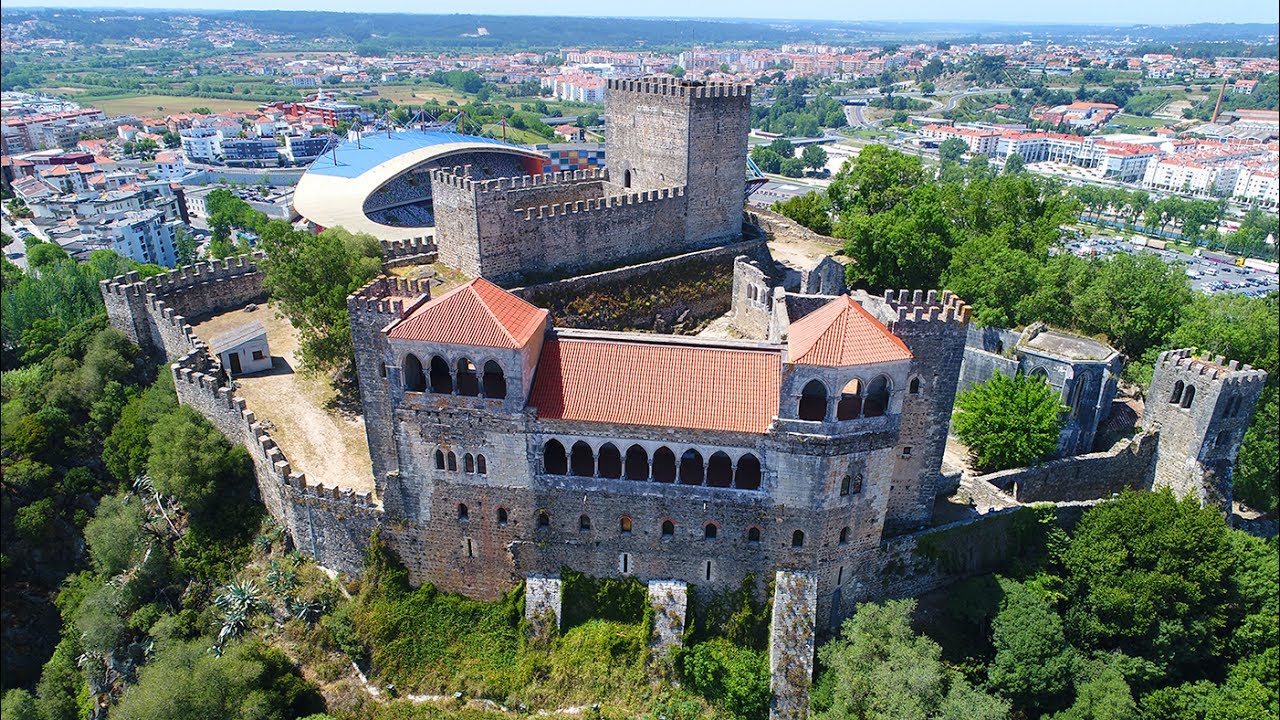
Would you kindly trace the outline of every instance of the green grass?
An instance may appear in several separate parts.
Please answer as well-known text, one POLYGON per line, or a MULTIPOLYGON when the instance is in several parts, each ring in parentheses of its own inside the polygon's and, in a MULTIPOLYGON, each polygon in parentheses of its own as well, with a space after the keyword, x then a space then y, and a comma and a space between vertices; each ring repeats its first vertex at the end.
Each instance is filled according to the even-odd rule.
POLYGON ((1123 114, 1118 114, 1112 118, 1109 124, 1119 125, 1124 128, 1143 129, 1152 129, 1164 126, 1170 122, 1167 119, 1123 114))
POLYGON ((166 115, 174 113, 185 113, 196 107, 206 107, 215 112, 230 110, 245 111, 255 110, 260 103, 256 101, 234 100, 166 95, 143 95, 134 97, 82 101, 85 104, 100 108, 108 115, 166 115))

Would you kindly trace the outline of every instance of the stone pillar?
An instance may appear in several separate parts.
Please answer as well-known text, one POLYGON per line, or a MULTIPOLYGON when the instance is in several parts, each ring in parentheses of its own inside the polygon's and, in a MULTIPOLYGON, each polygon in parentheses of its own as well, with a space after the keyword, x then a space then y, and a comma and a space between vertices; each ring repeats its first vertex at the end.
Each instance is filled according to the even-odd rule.
POLYGON ((526 579, 525 596, 525 617, 530 621, 532 633, 545 636, 553 629, 558 630, 560 626, 562 601, 562 580, 558 578, 531 576, 526 579))
POLYGON ((649 602, 654 614, 653 635, 650 639, 650 647, 661 654, 674 647, 682 646, 686 623, 687 601, 687 585, 684 581, 664 580, 662 581, 650 581, 647 586, 649 602))
POLYGON ((817 604, 817 577, 815 573, 780 570, 776 573, 769 648, 771 703, 770 720, 803 720, 808 717, 808 696, 813 674, 817 604))

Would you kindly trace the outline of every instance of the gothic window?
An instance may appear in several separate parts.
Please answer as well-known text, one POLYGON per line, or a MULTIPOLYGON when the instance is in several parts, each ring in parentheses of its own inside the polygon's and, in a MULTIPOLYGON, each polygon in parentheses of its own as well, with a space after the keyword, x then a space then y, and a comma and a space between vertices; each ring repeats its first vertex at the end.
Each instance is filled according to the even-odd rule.
POLYGON ((452 393, 452 381, 448 364, 446 360, 439 356, 433 356, 430 363, 430 385, 432 393, 448 394, 452 393))
POLYGON ((1048 381, 1048 372, 1042 367, 1037 367, 1032 370, 1029 377, 1037 379, 1047 383, 1048 381))
POLYGON ((438 449, 435 453, 435 466, 437 470, 444 470, 446 466, 445 463, 445 456, 442 450, 438 449))
POLYGON ((889 379, 882 375, 873 380, 868 386, 863 408, 864 415, 868 417, 875 417, 884 415, 888 408, 890 393, 889 379))
POLYGON ((732 462, 726 453, 717 450, 711 457, 707 465, 707 485, 712 487, 727 488, 732 485, 733 475, 733 469, 732 462))
POLYGON ((863 475, 859 472, 853 479, 850 490, 851 494, 861 494, 863 483, 863 475))
POLYGON ((738 460, 736 469, 734 486, 741 490, 758 490, 761 483, 761 467, 759 459, 753 454, 747 453, 738 460))
POLYGON ((619 531, 623 534, 630 534, 632 531, 632 521, 630 517, 625 515, 620 517, 619 522, 619 531))
POLYGON ((862 410, 861 381, 855 378, 844 387, 837 405, 837 420, 850 420, 858 417, 862 410))
POLYGON ((1071 394, 1071 399, 1069 403, 1070 413, 1072 419, 1078 418, 1083 397, 1084 386, 1087 378, 1079 377, 1075 381, 1071 394))
POLYGON ((594 477, 595 473, 594 462, 594 457, 590 447, 585 441, 577 441, 572 447, 570 462, 571 474, 580 477, 594 477))
POLYGON ((459 521, 464 521, 464 522, 469 520, 469 510, 466 504, 459 504, 457 507, 457 512, 459 521))
POLYGON ((598 466, 598 472, 601 477, 613 479, 621 478, 622 473, 622 461, 621 456, 616 446, 611 443, 606 443, 599 449, 598 466))
POLYGON ((476 468, 479 475, 487 475, 487 462, 485 456, 479 453, 476 457, 476 468))
POLYGON ((633 445, 628 448, 625 463, 626 478, 630 480, 643 481, 648 479, 649 473, 648 455, 644 448, 638 445, 633 445))
POLYGON ((632 183, 631 170, 627 169, 628 170, 624 170, 623 177, 623 188, 630 188, 632 183))
POLYGON ((707 523, 704 527, 704 540, 715 540, 718 534, 718 526, 714 523, 707 523))
POLYGON ((464 471, 469 474, 474 474, 475 468, 474 457, 469 453, 465 453, 463 460, 464 471))
POLYGON ((484 398, 504 399, 507 394, 507 386, 503 372, 497 361, 490 360, 485 363, 482 383, 484 398))
POLYGON ((566 475, 568 471, 568 464, 565 450, 563 446, 559 441, 553 439, 546 442, 544 446, 543 463, 543 469, 544 473, 556 475, 566 475))
POLYGON ((803 547, 805 538, 803 530, 795 530, 792 535, 791 546, 794 548, 799 548, 803 547))
POLYGON ((908 391, 909 394, 914 395, 919 395, 921 387, 921 382, 919 377, 913 377, 910 381, 908 391))
POLYGON ((850 530, 847 526, 841 529, 839 536, 839 545, 846 545, 848 542, 848 538, 850 530))
POLYGON ((827 405, 827 390, 823 383, 815 379, 806 384, 802 391, 798 409, 798 415, 801 420, 818 421, 825 420, 827 405))
POLYGON ((480 389, 475 365, 468 359, 464 357, 458 360, 456 365, 458 393, 464 396, 474 397, 479 395, 480 389))
POLYGON ((1195 386, 1187 386, 1182 397, 1181 408, 1190 408, 1194 399, 1196 390, 1195 386))
POLYGON ((591 522, 589 516, 584 514, 579 517, 579 528, 580 532, 589 532, 591 529, 591 522))
POLYGON ((506 526, 508 522, 508 512, 505 508, 499 507, 496 512, 496 519, 499 526, 506 526))
POLYGON ((1174 384, 1172 393, 1169 402, 1172 403, 1177 403, 1181 401, 1184 388, 1184 382, 1180 380, 1174 384))
POLYGON ((667 540, 671 539, 674 535, 674 531, 675 527, 673 521, 669 520, 664 520, 661 526, 662 539, 667 540))
POLYGON ((750 527, 747 534, 747 542, 751 545, 758 545, 761 538, 761 530, 757 527, 750 527))
POLYGON ((413 353, 406 356, 404 363, 404 381, 406 390, 414 392, 421 392, 425 390, 426 382, 421 362, 413 353))
POLYGON ((840 491, 840 496, 845 496, 850 495, 852 479, 850 475, 846 474, 841 480, 840 491))
POLYGON ((684 452, 681 458, 680 467, 680 484, 685 485, 701 485, 704 480, 704 463, 701 454, 692 448, 684 452))
POLYGON ((653 479, 658 482, 663 483, 671 483, 675 481, 676 471, 676 461, 674 453, 668 447, 661 447, 654 453, 653 460, 653 479))
POLYGON ((447 454, 447 469, 450 471, 457 471, 457 458, 454 452, 450 451, 447 454))

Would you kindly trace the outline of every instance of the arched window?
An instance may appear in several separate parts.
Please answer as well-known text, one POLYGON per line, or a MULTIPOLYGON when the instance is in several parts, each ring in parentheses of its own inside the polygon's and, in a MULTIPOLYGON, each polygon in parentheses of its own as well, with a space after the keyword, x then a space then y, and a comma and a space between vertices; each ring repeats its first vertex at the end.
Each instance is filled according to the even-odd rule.
POLYGON ((885 415, 889 402, 889 382, 887 377, 881 375, 869 383, 863 407, 864 415, 868 417, 875 417, 885 415))
POLYGON ((852 495, 861 493, 863 485, 863 475, 859 472, 853 479, 850 491, 852 495))
POLYGON ((649 473, 648 455, 644 448, 638 445, 633 445, 628 448, 625 461, 625 471, 627 480, 643 481, 648 479, 649 473))
POLYGON ((727 488, 732 485, 733 477, 733 467, 732 462, 727 454, 721 451, 716 451, 708 461, 706 472, 706 481, 708 486, 722 488, 727 488))
POLYGON ((736 469, 734 486, 741 490, 759 490, 761 482, 761 467, 759 459, 753 454, 747 453, 738 460, 736 469))
POLYGON ((1036 367, 1030 373, 1029 377, 1041 380, 1043 382, 1048 382, 1048 374, 1044 367, 1036 367))
POLYGON ((506 526, 508 522, 508 512, 505 508, 499 507, 496 512, 496 519, 499 526, 506 526))
POLYGON ((544 446, 543 463, 543 470, 545 474, 562 475, 568 474, 568 463, 565 450, 563 446, 559 441, 553 439, 546 442, 544 446))
POLYGON ((668 448, 664 446, 660 448, 654 453, 653 460, 653 479, 658 482, 663 483, 671 483, 675 481, 676 471, 676 461, 674 453, 668 448))
POLYGON ((479 453, 476 457, 476 466, 478 474, 483 475, 487 475, 487 462, 485 456, 479 453))
POLYGON ((470 453, 466 453, 463 458, 463 463, 464 471, 469 474, 474 474, 475 468, 474 458, 470 453))
POLYGON ((718 534, 718 526, 714 523, 707 523, 704 527, 704 540, 715 540, 718 534))
POLYGON ((1068 404, 1070 418, 1078 418, 1083 398, 1083 394, 1086 378, 1080 377, 1076 379, 1071 392, 1071 398, 1068 404))
POLYGON ((748 545, 759 545, 761 538, 761 529, 753 526, 748 529, 747 538, 748 545))
POLYGON ((819 421, 825 420, 827 407, 827 390, 823 383, 815 379, 806 384, 803 389, 799 403, 798 413, 800 420, 819 421))
POLYGON ((837 420, 850 420, 858 417, 862 411, 861 382, 855 378, 844 387, 837 405, 837 420))
POLYGON ((605 478, 616 479, 621 477, 622 473, 622 461, 620 453, 615 445, 611 443, 606 443, 600 448, 597 463, 599 476, 605 478))
POLYGON ((426 386, 426 380, 421 362, 415 354, 409 354, 405 357, 404 364, 404 380, 406 391, 421 392, 425 390, 426 386))
POLYGON ((435 453, 435 463, 436 469, 440 470, 444 470, 446 466, 445 463, 445 456, 442 450, 438 449, 435 453))
POLYGON ((457 507, 458 520, 463 521, 469 521, 469 510, 467 505, 459 503, 457 507))
POLYGON ((619 531, 623 534, 630 534, 632 531, 632 521, 630 517, 625 515, 620 517, 619 522, 619 531))
POLYGON ((848 538, 850 530, 847 526, 841 529, 839 536, 839 545, 846 545, 848 542, 848 538))
POLYGON ((450 451, 446 455, 447 461, 447 469, 450 471, 457 471, 458 468, 457 463, 457 457, 454 452, 450 451))
POLYGON ((464 357, 459 359, 456 363, 458 395, 473 397, 478 396, 480 391, 479 382, 474 364, 468 359, 464 357))
POLYGON ((432 393, 448 394, 452 393, 453 386, 448 363, 441 356, 433 356, 430 363, 430 385, 432 393))
POLYGON ((803 547, 805 538, 804 532, 800 530, 794 530, 792 537, 791 546, 794 548, 799 548, 803 547))
POLYGON ((1177 403, 1181 401, 1182 396, 1184 389, 1184 381, 1178 380, 1174 385, 1172 393, 1169 402, 1172 403, 1177 403))
POLYGON ((664 520, 661 526, 662 539, 671 539, 674 535, 675 526, 672 520, 664 520))
POLYGON ((580 515, 579 522, 579 528, 580 532, 589 532, 591 529, 591 522, 589 516, 585 514, 580 515))
POLYGON ((685 485, 701 485, 704 480, 704 463, 701 454, 697 451, 693 449, 688 449, 682 455, 680 465, 680 484, 685 485))
POLYGON ((572 447, 570 461, 571 474, 580 477, 594 477, 595 474, 594 459, 593 453, 590 446, 585 441, 577 441, 572 447))
POLYGON ((909 381, 908 393, 912 395, 917 395, 920 393, 921 383, 920 378, 914 377, 909 381))
POLYGON ((631 186, 632 178, 631 169, 625 169, 623 175, 623 188, 630 188, 631 186))
POLYGON ((840 496, 846 496, 850 494, 852 482, 852 477, 847 474, 842 477, 840 488, 840 496))
POLYGON ((1187 386, 1183 394, 1181 405, 1182 408, 1190 408, 1194 399, 1196 390, 1195 386, 1187 386))
POLYGON ((484 398, 504 399, 508 393, 504 374, 499 364, 493 360, 485 362, 482 382, 484 398))
POLYGON ((545 510, 539 510, 536 517, 536 523, 539 528, 549 528, 550 524, 550 518, 549 513, 545 510))
POLYGON ((1215 446, 1222 446, 1227 444, 1231 440, 1232 432, 1229 430, 1222 430, 1217 435, 1215 441, 1215 446))

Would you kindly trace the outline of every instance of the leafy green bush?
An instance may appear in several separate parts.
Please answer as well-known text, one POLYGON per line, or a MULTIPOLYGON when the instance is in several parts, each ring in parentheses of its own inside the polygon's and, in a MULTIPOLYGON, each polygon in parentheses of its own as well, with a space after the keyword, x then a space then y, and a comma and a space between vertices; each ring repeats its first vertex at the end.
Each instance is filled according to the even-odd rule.
POLYGON ((767 717, 771 698, 767 654, 761 651, 740 647, 724 639, 718 638, 697 644, 680 652, 677 661, 681 679, 691 689, 712 701, 732 717, 744 720, 758 720, 767 717))
POLYGON ((1055 391, 1041 378, 1025 376, 1008 377, 998 371, 987 382, 973 385, 956 397, 953 430, 969 449, 975 468, 981 472, 989 472, 1028 465, 1046 456, 1056 448, 1063 419, 1061 413, 1066 410, 1055 391))

